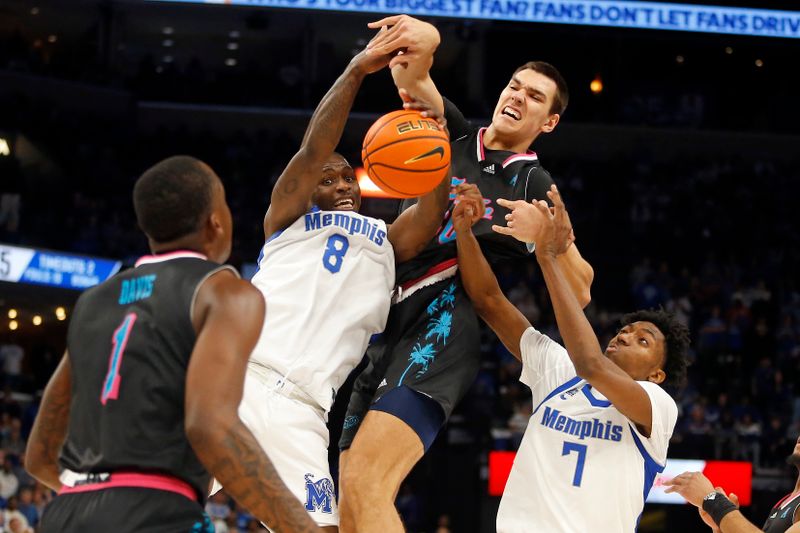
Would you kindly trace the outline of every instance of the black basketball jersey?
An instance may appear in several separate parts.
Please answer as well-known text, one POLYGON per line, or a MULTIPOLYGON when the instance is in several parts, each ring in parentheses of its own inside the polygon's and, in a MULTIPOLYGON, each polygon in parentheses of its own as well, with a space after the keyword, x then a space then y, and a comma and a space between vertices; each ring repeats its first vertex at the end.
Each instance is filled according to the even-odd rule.
POLYGON ((192 307, 198 288, 210 276, 220 270, 234 268, 213 263, 193 252, 175 252, 141 258, 136 266, 83 293, 76 304, 69 327, 67 342, 72 380, 72 398, 67 438, 60 457, 62 467, 81 473, 95 473, 133 470, 166 474, 187 481, 196 489, 201 502, 205 502, 210 478, 191 447, 184 430, 184 405, 186 372, 196 337, 191 318, 192 307))
POLYGON ((767 533, 783 533, 789 529, 794 523, 795 514, 800 503, 800 493, 793 493, 786 496, 775 505, 771 511, 762 529, 767 533))
MULTIPOLYGON (((483 134, 486 128, 473 129, 454 105, 445 99, 445 113, 451 134, 451 170, 453 187, 466 182, 476 184, 481 192, 486 208, 484 218, 473 225, 473 230, 489 263, 494 267, 498 263, 505 260, 524 257, 529 254, 526 245, 511 237, 494 232, 491 228, 492 224, 505 225, 505 216, 510 210, 497 205, 497 199, 520 200, 547 199, 546 193, 553 182, 548 172, 541 167, 537 155, 532 152, 522 153, 485 149, 483 142, 483 134)), ((434 265, 457 257, 456 234, 450 217, 454 206, 451 201, 439 232, 419 255, 397 267, 397 283, 401 284, 421 277, 434 265)), ((401 206, 401 210, 408 208, 415 201, 406 201, 401 206)))

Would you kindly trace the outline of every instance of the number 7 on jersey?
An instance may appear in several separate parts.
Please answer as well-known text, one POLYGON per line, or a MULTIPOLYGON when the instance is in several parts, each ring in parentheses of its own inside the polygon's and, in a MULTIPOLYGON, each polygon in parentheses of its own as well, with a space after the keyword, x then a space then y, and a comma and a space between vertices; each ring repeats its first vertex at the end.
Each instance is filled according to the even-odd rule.
POLYGON ((587 445, 566 441, 565 440, 562 451, 562 456, 568 455, 575 451, 578 456, 572 484, 576 487, 580 487, 583 473, 587 449, 587 445))

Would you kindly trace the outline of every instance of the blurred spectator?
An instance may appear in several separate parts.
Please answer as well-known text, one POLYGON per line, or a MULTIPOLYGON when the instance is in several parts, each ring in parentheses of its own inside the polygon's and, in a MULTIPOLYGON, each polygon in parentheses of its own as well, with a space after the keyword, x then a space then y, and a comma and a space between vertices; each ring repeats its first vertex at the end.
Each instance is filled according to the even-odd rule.
POLYGON ((13 454, 18 457, 24 454, 26 445, 26 443, 21 434, 21 420, 15 417, 11 419, 10 428, 6 437, 0 442, 0 446, 5 450, 7 454, 13 454))
POLYGON ((22 369, 22 364, 25 354, 21 345, 17 343, 17 335, 13 331, 7 336, 7 340, 0 346, 0 366, 5 377, 5 381, 4 385, 8 385, 15 387, 18 385, 22 369))
POLYGON ((3 512, 4 516, 4 520, 7 525, 7 529, 12 533, 33 533, 33 530, 24 514, 18 509, 18 499, 16 496, 12 496, 8 499, 6 508, 3 512))
MULTIPOLYGON (((2 466, 0 469, 0 497, 8 501, 16 494, 19 487, 19 482, 16 476, 14 475, 11 460, 4 450, 0 450, 0 461, 2 461, 2 466)), ((9 523, 7 519, 5 523, 9 523)))
POLYGON ((452 533, 450 526, 450 517, 445 514, 439 516, 435 533, 452 533))
POLYGON ((229 498, 223 490, 220 491, 211 496, 206 503, 205 510, 218 532, 224 532, 227 530, 226 521, 228 516, 232 514, 231 508, 228 502, 229 498))
POLYGON ((752 461, 756 468, 760 467, 760 441, 762 430, 760 422, 754 420, 749 412, 745 412, 741 419, 737 421, 735 427, 737 434, 739 446, 738 454, 741 459, 752 461))
POLYGON ((33 502, 33 489, 29 487, 22 487, 19 492, 19 500, 18 509, 20 513, 24 515, 29 525, 34 527, 38 524, 39 518, 39 512, 33 502))

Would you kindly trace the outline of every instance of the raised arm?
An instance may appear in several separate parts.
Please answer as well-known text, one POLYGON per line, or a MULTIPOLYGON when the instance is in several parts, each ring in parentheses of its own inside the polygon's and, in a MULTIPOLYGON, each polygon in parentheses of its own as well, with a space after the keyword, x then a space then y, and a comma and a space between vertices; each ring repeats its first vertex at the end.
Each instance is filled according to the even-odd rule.
POLYGON ((285 486, 268 457, 238 415, 248 358, 257 341, 263 322, 265 307, 263 296, 252 286, 227 272, 221 272, 209 278, 201 287, 194 308, 194 321, 198 335, 187 373, 185 406, 186 412, 185 424, 187 436, 198 457, 211 474, 215 476, 236 501, 273 530, 306 532, 318 530, 300 503, 285 486))
MULTIPOLYGON (((537 208, 531 203, 521 200, 511 201, 503 199, 498 199, 498 204, 512 211, 506 216, 507 226, 494 225, 492 229, 499 233, 511 236, 522 242, 535 243, 535 236, 541 219, 536 214, 537 208)), ((586 307, 591 301, 591 286, 594 276, 593 268, 582 256, 574 243, 566 251, 557 258, 568 283, 582 308, 586 307)), ((571 237, 574 241, 574 232, 571 237)))
POLYGON ((68 354, 66 351, 60 363, 45 389, 38 414, 36 418, 27 444, 25 458, 25 469, 35 478, 53 490, 57 491, 61 489, 61 483, 59 479, 58 456, 66 438, 71 404, 71 370, 68 354))
POLYGON ((406 15, 395 15, 367 24, 371 28, 376 29, 385 27, 388 29, 380 33, 370 43, 367 48, 370 54, 387 55, 399 50, 403 53, 394 56, 389 64, 396 86, 400 89, 406 89, 412 96, 424 99, 430 103, 434 111, 441 115, 445 113, 443 99, 431 77, 429 71, 433 63, 433 55, 440 42, 439 32, 433 25, 406 15))
MULTIPOLYGON (((452 216, 453 224, 457 234, 458 264, 462 283, 478 314, 491 328, 507 348, 517 359, 521 359, 520 346, 521 337, 530 324, 524 316, 502 293, 495 276, 484 256, 472 231, 472 225, 482 214, 474 215, 478 210, 476 203, 463 200, 454 208, 452 216)), ((483 206, 482 198, 477 205, 483 206)))
POLYGON ((558 258, 572 243, 571 224, 563 202, 554 184, 548 194, 555 206, 552 212, 543 200, 531 204, 537 209, 542 222, 535 237, 537 260, 541 268, 554 310, 558 327, 570 358, 579 376, 585 379, 600 392, 624 415, 635 423, 643 434, 649 437, 652 424, 652 411, 651 402, 646 390, 604 354, 596 336, 580 305, 558 258))
POLYGON ((368 55, 364 50, 352 59, 343 73, 321 100, 310 120, 300 148, 278 179, 273 189, 270 205, 264 219, 265 238, 268 238, 277 231, 285 229, 308 209, 309 201, 320 179, 322 165, 334 151, 340 139, 355 97, 365 76, 382 68, 388 64, 389 57, 374 53, 368 55))

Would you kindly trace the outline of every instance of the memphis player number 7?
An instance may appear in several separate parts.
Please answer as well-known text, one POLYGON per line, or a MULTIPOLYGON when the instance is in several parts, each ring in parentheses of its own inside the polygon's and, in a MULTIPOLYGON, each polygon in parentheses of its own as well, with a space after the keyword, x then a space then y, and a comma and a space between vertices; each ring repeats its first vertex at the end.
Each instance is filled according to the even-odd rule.
POLYGON ((586 457, 587 449, 586 445, 568 441, 565 440, 562 451, 562 456, 568 455, 576 451, 578 456, 572 484, 576 487, 580 487, 582 479, 583 471, 586 457))
POLYGON ((332 273, 335 274, 340 271, 344 257, 349 247, 349 241, 345 236, 338 234, 333 234, 328 238, 322 260, 324 267, 332 273))

